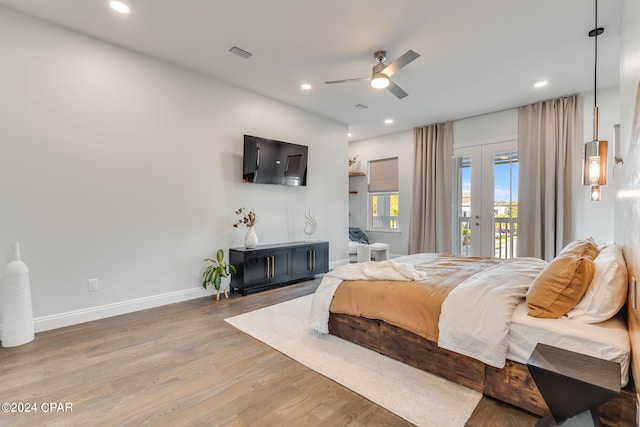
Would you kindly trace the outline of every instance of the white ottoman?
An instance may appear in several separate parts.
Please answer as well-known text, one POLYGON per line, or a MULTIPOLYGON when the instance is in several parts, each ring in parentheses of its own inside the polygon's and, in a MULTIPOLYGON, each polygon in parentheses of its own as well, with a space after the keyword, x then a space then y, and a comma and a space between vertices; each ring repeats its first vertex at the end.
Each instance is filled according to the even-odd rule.
POLYGON ((371 244, 359 244, 357 248, 357 262, 366 262, 371 260, 373 252, 376 261, 387 260, 389 259, 389 245, 385 243, 373 243, 371 244))

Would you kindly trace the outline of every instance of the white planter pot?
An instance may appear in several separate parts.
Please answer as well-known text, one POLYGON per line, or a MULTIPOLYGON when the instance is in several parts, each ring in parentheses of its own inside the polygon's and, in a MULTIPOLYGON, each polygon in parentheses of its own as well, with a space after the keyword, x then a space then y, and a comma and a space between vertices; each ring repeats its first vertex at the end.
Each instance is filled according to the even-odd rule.
POLYGON ((228 293, 230 289, 230 276, 226 277, 221 277, 220 289, 216 291, 216 300, 219 300, 220 296, 220 293, 224 293, 225 296, 228 300, 228 293))
POLYGON ((248 227, 247 233, 246 233, 244 241, 245 247, 251 249, 255 248, 258 244, 258 239, 253 227, 248 227))

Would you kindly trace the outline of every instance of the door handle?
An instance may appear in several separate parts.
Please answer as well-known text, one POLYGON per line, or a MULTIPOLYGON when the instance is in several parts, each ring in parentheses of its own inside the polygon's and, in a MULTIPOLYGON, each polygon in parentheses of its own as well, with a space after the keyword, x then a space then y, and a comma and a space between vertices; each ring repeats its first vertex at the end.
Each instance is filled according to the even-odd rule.
POLYGON ((267 278, 274 278, 275 276, 275 265, 274 256, 268 256, 270 257, 266 257, 267 263, 267 278))
POLYGON ((272 278, 275 277, 275 256, 271 256, 271 276, 272 278))

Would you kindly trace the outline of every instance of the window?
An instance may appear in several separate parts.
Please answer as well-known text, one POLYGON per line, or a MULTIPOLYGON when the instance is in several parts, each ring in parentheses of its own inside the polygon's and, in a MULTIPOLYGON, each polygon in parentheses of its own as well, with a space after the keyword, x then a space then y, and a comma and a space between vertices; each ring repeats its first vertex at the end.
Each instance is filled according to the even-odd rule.
POLYGON ((371 161, 369 163, 368 209, 369 215, 368 227, 372 229, 387 230, 399 230, 399 205, 398 182, 398 157, 394 158, 371 161))

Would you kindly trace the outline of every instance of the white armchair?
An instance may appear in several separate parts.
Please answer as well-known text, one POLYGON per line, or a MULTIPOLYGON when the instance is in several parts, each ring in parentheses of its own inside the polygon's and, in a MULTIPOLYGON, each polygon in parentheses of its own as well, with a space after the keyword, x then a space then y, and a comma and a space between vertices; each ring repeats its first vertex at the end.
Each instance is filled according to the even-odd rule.
POLYGON ((372 260, 372 255, 376 261, 385 260, 389 259, 389 245, 385 243, 370 243, 368 236, 364 231, 356 227, 349 227, 349 257, 351 262, 364 262, 372 260))

